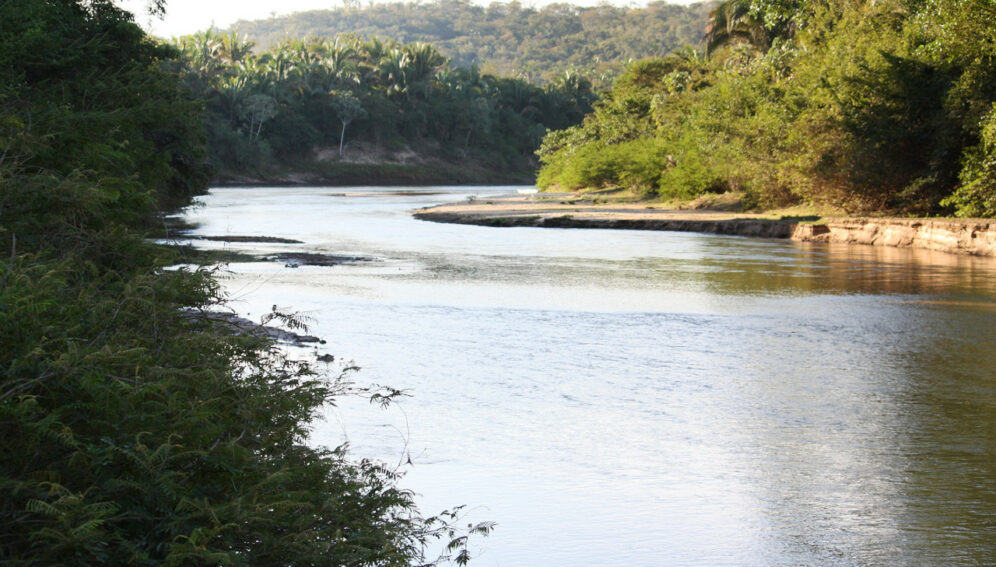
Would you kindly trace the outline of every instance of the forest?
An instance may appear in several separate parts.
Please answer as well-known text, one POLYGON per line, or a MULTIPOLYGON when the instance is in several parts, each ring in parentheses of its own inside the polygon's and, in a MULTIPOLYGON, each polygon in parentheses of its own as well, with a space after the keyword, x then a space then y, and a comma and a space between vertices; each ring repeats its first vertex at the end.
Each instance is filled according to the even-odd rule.
MULTIPOLYGON (((467 527, 455 530, 456 511, 425 517, 414 507, 412 494, 397 486, 399 471, 348 455, 346 449, 309 446, 309 426, 325 406, 353 390, 347 377, 314 363, 290 359, 267 337, 239 331, 216 313, 225 309, 223 295, 210 269, 176 268, 181 252, 152 240, 165 237, 163 215, 205 190, 210 174, 201 119, 204 102, 194 98, 179 71, 180 51, 148 36, 109 0, 12 0, 0 3, 0 405, 0 563, 7 566, 180 565, 246 566, 434 564, 437 554, 426 557, 426 544, 441 538, 442 553, 459 564, 467 562, 467 527)), ((271 322, 300 327, 298 318, 274 311, 271 322)), ((469 532, 488 532, 488 523, 469 528, 469 532)))
POLYGON ((281 171, 308 172, 326 181, 362 183, 380 180, 400 183, 508 181, 531 182, 536 163, 534 153, 546 132, 580 123, 596 98, 588 77, 566 70, 541 87, 520 78, 499 77, 481 72, 477 66, 455 67, 433 46, 422 42, 403 44, 391 39, 362 39, 352 34, 284 40, 263 51, 237 31, 223 33, 210 30, 175 40, 180 56, 175 65, 192 95, 206 103, 205 124, 210 159, 219 176, 234 175, 267 176, 281 171), (394 164, 407 154, 414 163, 394 164), (354 162, 358 157, 368 162, 358 168, 354 162))
POLYGON ((390 38, 402 43, 422 42, 432 44, 457 67, 478 66, 488 74, 520 78, 536 83, 550 81, 567 71, 582 72, 592 80, 597 88, 607 85, 628 60, 663 56, 676 48, 701 42, 712 2, 702 2, 684 6, 657 1, 641 6, 622 7, 605 4, 593 7, 579 7, 563 2, 540 7, 526 6, 519 2, 492 2, 486 6, 464 0, 435 0, 430 2, 398 2, 361 5, 357 2, 345 2, 344 6, 328 10, 309 11, 257 21, 239 21, 230 28, 268 48, 285 40, 353 34, 368 38, 390 38))
POLYGON ((748 206, 766 208, 803 203, 854 214, 945 215, 992 218, 996 213, 996 5, 990 0, 727 0, 712 11, 703 49, 685 48, 660 58, 648 58, 630 64, 580 125, 548 134, 540 150, 539 186, 568 189, 614 187, 665 199, 691 199, 712 193, 739 192, 748 206))
POLYGON ((537 9, 516 2, 479 5, 463 0, 342 6, 256 21, 240 21, 225 31, 211 29, 172 41, 182 54, 178 63, 190 92, 205 102, 209 157, 220 181, 247 182, 298 179, 337 184, 374 182, 401 183, 533 182, 538 163, 535 153, 547 132, 577 125, 592 109, 597 90, 607 87, 628 61, 664 55, 683 45, 701 42, 711 4, 673 5, 656 1, 645 7, 577 7, 559 3, 537 9))

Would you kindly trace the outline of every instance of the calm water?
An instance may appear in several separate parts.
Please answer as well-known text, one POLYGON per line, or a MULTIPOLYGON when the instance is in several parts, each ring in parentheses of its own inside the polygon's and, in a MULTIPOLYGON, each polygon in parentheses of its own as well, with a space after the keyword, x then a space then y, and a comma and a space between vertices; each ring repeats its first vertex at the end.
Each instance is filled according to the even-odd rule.
POLYGON ((996 565, 996 261, 920 251, 820 245, 682 233, 479 227, 416 222, 407 211, 425 205, 511 191, 515 188, 424 188, 411 195, 391 194, 392 188, 216 189, 189 216, 203 235, 266 235, 303 240, 300 245, 202 244, 258 252, 302 251, 369 256, 377 261, 345 266, 288 268, 276 263, 231 264, 225 284, 238 310, 258 317, 274 304, 302 312, 312 318, 312 332, 328 340, 325 350, 362 366, 354 380, 403 388, 414 396, 387 411, 346 399, 314 430, 314 442, 333 445, 349 440, 355 454, 397 463, 412 458, 403 485, 418 492, 425 513, 466 503, 468 521, 494 520, 500 525, 492 536, 475 542, 476 566, 737 566, 996 565))

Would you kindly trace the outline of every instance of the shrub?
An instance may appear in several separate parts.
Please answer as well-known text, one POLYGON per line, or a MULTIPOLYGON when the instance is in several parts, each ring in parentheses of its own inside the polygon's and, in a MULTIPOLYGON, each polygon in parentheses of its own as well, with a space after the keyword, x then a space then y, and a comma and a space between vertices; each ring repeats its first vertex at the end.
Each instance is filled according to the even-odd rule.
POLYGON ((966 150, 962 170, 959 176, 961 184, 948 198, 943 201, 943 205, 955 207, 955 215, 963 217, 996 217, 996 103, 993 109, 983 122, 981 130, 981 140, 979 144, 966 150))

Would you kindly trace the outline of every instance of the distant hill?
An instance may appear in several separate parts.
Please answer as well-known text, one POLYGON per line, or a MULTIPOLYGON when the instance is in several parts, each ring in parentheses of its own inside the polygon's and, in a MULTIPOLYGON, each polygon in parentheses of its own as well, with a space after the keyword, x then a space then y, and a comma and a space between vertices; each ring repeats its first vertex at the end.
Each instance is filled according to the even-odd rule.
POLYGON ((454 66, 478 65, 485 71, 502 76, 517 76, 533 81, 547 80, 567 69, 586 69, 597 83, 599 75, 617 75, 626 61, 663 55, 685 45, 699 45, 704 34, 708 14, 716 2, 698 3, 686 6, 655 2, 645 7, 580 7, 557 3, 540 9, 523 6, 518 2, 476 5, 463 0, 438 0, 430 3, 404 3, 374 4, 359 8, 358 1, 337 9, 303 12, 257 21, 238 21, 230 29, 246 35, 264 49, 284 39, 345 34, 394 39, 403 43, 419 41, 430 43, 451 59, 454 66))

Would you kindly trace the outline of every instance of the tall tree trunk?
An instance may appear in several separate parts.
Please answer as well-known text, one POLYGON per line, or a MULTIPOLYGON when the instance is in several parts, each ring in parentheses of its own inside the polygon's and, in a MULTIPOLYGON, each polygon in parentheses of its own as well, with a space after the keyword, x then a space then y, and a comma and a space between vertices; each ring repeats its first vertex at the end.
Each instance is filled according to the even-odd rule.
POLYGON ((343 154, 344 135, 346 127, 348 123, 343 120, 342 125, 339 148, 339 152, 338 154, 340 159, 342 158, 343 154))
POLYGON ((463 150, 463 157, 466 157, 468 151, 470 138, 473 131, 473 127, 471 127, 468 131, 468 132, 465 139, 465 144, 463 150))

